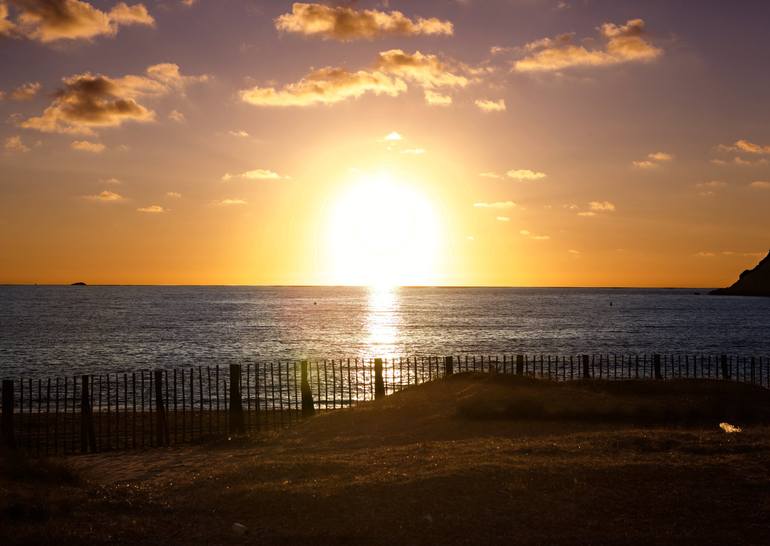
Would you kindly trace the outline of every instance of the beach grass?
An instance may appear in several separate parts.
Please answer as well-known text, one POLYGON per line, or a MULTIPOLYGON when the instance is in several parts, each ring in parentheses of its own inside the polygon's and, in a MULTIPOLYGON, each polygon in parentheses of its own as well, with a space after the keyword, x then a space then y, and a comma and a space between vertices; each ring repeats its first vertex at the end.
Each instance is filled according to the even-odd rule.
POLYGON ((8 544, 38 544, 53 540, 58 544, 472 544, 729 543, 762 544, 770 529, 770 428, 762 417, 767 409, 766 392, 730 383, 707 382, 587 383, 556 385, 532 379, 462 373, 450 379, 409 388, 383 400, 315 417, 285 431, 214 444, 72 457, 54 462, 76 479, 29 479, 3 472, 0 481, 0 525, 8 544), (726 434, 718 424, 727 421, 743 431, 726 434), (606 417, 625 407, 623 418, 606 417), (663 408, 650 419, 650 407, 663 408))

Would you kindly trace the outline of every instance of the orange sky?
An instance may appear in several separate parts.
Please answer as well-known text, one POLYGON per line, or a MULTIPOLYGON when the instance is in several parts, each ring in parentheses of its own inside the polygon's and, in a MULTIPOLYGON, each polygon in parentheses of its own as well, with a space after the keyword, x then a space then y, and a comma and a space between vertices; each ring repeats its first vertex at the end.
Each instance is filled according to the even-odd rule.
POLYGON ((769 54, 763 26, 769 8, 761 2, 737 11, 721 2, 702 2, 697 12, 667 2, 491 1, 357 2, 350 7, 293 2, 169 2, 147 5, 57 0, 69 17, 66 24, 26 2, 0 0, 0 155, 0 283, 219 284, 423 284, 537 286, 718 286, 728 284, 767 253, 770 211, 769 54))

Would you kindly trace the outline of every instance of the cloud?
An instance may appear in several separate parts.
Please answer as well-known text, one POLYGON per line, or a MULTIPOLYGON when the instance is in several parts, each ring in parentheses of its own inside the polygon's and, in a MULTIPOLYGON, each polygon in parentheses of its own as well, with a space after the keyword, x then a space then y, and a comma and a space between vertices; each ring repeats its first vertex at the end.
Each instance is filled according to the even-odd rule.
POLYGON ((770 189, 770 182, 766 181, 754 181, 749 184, 750 188, 766 190, 770 189))
POLYGON ((320 104, 332 104, 354 98, 358 98, 367 93, 394 97, 407 91, 407 83, 397 78, 393 78, 382 72, 362 70, 353 73, 343 68, 325 67, 312 72, 297 82, 285 85, 280 89, 256 86, 250 89, 240 91, 240 98, 245 102, 256 106, 271 107, 289 107, 308 106, 320 104))
POLYGON ((700 257, 713 257, 717 255, 713 252, 705 251, 701 251, 697 253, 696 252, 695 256, 700 257))
POLYGON ((510 218, 506 216, 497 216, 496 219, 497 221, 504 222, 509 222, 510 220, 510 218))
POLYGON ((92 195, 84 196, 86 199, 99 202, 108 202, 108 203, 121 201, 125 199, 122 195, 108 190, 105 190, 98 194, 92 195))
POLYGON ((168 114, 168 118, 173 121, 177 123, 181 123, 185 121, 186 120, 185 115, 177 110, 173 110, 168 114))
POLYGON ((719 145, 718 148, 722 150, 743 152, 752 154, 765 155, 770 155, 770 145, 762 145, 754 143, 744 139, 740 139, 731 145, 719 145))
POLYGON ((545 235, 539 235, 532 233, 528 230, 520 230, 519 234, 530 239, 535 240, 549 240, 551 236, 545 235))
POLYGON ((279 31, 346 42, 355 40, 366 39, 370 40, 388 36, 446 35, 453 35, 453 26, 451 22, 432 18, 421 18, 411 19, 399 11, 359 10, 346 6, 331 6, 315 3, 297 3, 292 4, 292 12, 282 15, 275 19, 275 28, 279 31))
POLYGON ((659 166, 657 163, 647 160, 641 160, 639 161, 632 161, 632 165, 637 168, 644 169, 653 169, 659 166))
POLYGON ((241 130, 240 130, 235 131, 231 130, 227 132, 229 135, 241 138, 247 138, 249 137, 249 133, 245 131, 241 130))
POLYGON ((608 201, 591 201, 589 205, 590 210, 594 211, 609 212, 613 212, 616 210, 616 206, 612 203, 608 201))
POLYGON ((506 176, 520 181, 531 181, 543 179, 547 177, 546 173, 531 170, 527 169, 519 169, 517 170, 511 170, 507 171, 506 176))
POLYGON ((597 215, 597 213, 596 212, 588 211, 584 211, 582 212, 578 212, 577 215, 583 217, 593 217, 597 215))
POLYGON ((717 158, 709 160, 711 163, 716 165, 725 166, 730 164, 734 164, 740 166, 747 166, 768 165, 768 159, 764 157, 761 157, 755 160, 747 160, 735 155, 735 157, 730 161, 717 158))
POLYGON ((605 22, 598 30, 604 42, 602 47, 589 49, 583 45, 577 45, 573 43, 574 34, 566 34, 553 38, 544 38, 528 44, 523 48, 529 54, 514 63, 514 70, 521 72, 547 72, 579 67, 598 67, 609 66, 632 62, 650 62, 663 55, 663 50, 651 44, 645 37, 645 22, 641 19, 632 19, 621 25, 605 22))
POLYGON ((147 97, 158 97, 175 91, 182 92, 188 84, 207 80, 207 76, 182 76, 177 65, 168 62, 148 67, 145 75, 127 75, 116 79, 99 74, 85 73, 63 78, 64 85, 54 96, 53 100, 40 116, 30 118, 20 123, 21 127, 48 133, 56 133, 94 135, 94 128, 117 127, 128 121, 141 122, 149 122, 155 120, 155 112, 140 103, 136 99, 147 97))
POLYGON ((106 148, 104 144, 96 142, 82 140, 80 141, 73 141, 69 146, 74 150, 92 153, 99 153, 103 152, 106 148))
POLYGON ((119 185, 122 183, 120 180, 114 177, 110 177, 112 178, 104 179, 100 180, 100 182, 108 184, 119 185))
POLYGON ((375 65, 378 70, 412 81, 419 85, 429 89, 441 87, 465 87, 471 80, 463 73, 473 76, 479 72, 461 63, 450 62, 441 60, 437 55, 429 54, 424 54, 419 51, 409 54, 398 48, 378 53, 378 58, 375 65))
POLYGON ((153 26, 155 21, 143 4, 128 5, 124 2, 118 2, 108 13, 95 7, 91 3, 80 0, 9 0, 10 5, 15 8, 15 17, 12 21, 8 17, 8 10, 6 4, 0 5, 0 32, 15 37, 22 37, 46 43, 62 40, 90 40, 98 36, 115 36, 120 26, 138 25, 153 26))
POLYGON ((168 191, 170 192, 166 192, 166 196, 170 198, 178 199, 182 197, 182 194, 178 192, 168 191))
POLYGON ((12 100, 21 101, 29 100, 35 97, 41 88, 41 84, 38 82, 29 82, 21 85, 12 91, 9 96, 12 100))
POLYGON ((264 169, 255 169, 234 175, 227 173, 221 177, 221 181, 228 181, 234 178, 239 178, 251 180, 272 180, 287 179, 290 177, 280 175, 272 170, 264 169))
POLYGON ((670 162, 675 158, 671 153, 660 152, 653 152, 648 154, 645 160, 632 161, 632 165, 637 168, 644 169, 654 169, 660 166, 661 163, 666 162, 670 162))
POLYGON ((722 181, 714 180, 713 181, 703 182, 694 185, 698 188, 708 188, 712 189, 723 188, 728 184, 722 181))
POLYGON ((474 100, 474 104, 481 110, 485 112, 501 112, 506 110, 506 104, 503 98, 496 101, 484 99, 474 100))
POLYGON ((30 148, 23 143, 20 136, 16 135, 17 136, 11 136, 6 138, 4 142, 4 149, 8 152, 18 153, 22 153, 30 151, 30 148))
POLYGON ((162 213, 167 212, 167 209, 159 205, 149 205, 149 206, 137 208, 136 210, 143 213, 158 214, 162 213))
POLYGON ((395 131, 389 133, 382 139, 386 142, 394 142, 401 141, 403 140, 403 136, 399 133, 395 131))
POLYGON ((448 106, 452 104, 453 100, 451 96, 447 95, 428 89, 424 90, 424 95, 426 103, 433 106, 448 106))
POLYGON ((8 19, 9 13, 8 6, 4 1, 0 1, 0 36, 8 36, 12 34, 15 29, 15 24, 8 19))
MULTIPOLYGON (((287 84, 280 88, 257 86, 239 91, 240 99, 250 104, 263 107, 298 107, 322 104, 333 104, 350 99, 358 98, 368 93, 395 97, 408 91, 407 81, 428 90, 463 87, 474 81, 480 72, 460 63, 445 61, 434 55, 417 52, 411 54, 399 49, 380 52, 371 67, 355 71, 340 67, 326 67, 314 70, 296 82, 287 84)), ((426 101, 435 100, 438 95, 426 95, 426 101)))
POLYGON ((512 201, 499 201, 495 202, 479 202, 472 204, 476 208, 506 209, 513 208, 517 205, 512 201))
POLYGON ((246 205, 247 201, 237 198, 226 198, 221 200, 215 201, 212 204, 216 206, 235 206, 246 205))

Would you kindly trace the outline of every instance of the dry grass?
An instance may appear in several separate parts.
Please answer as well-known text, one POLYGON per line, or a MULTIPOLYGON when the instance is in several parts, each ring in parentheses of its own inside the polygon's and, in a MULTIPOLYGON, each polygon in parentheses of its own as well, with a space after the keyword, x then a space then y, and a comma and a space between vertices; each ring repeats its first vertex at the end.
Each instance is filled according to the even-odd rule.
POLYGON ((307 544, 620 543, 765 544, 770 528, 770 429, 755 420, 767 407, 767 397, 710 384, 577 385, 567 388, 511 378, 463 375, 446 381, 409 389, 388 399, 352 410, 322 415, 272 437, 225 444, 71 458, 67 463, 83 482, 0 480, 0 534, 8 544, 37 544, 56 539, 56 544, 242 544, 307 544), (717 423, 732 418, 745 429, 741 434, 724 434, 717 423), (650 405, 670 408, 647 420, 650 405), (625 408, 624 418, 605 419, 613 409, 625 408), (237 521, 250 531, 242 537, 231 530, 237 521), (27 509, 7 512, 13 502, 27 509), (43 514, 27 508, 45 506, 43 514))

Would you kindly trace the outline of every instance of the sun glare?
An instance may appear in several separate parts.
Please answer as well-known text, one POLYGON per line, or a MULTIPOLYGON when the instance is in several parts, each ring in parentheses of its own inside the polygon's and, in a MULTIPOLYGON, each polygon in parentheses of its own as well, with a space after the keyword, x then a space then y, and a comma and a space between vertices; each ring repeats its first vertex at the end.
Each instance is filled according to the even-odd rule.
POLYGON ((415 186, 402 182, 396 182, 387 172, 374 175, 363 175, 343 191, 332 206, 328 223, 327 242, 330 282, 334 284, 384 286, 434 284, 436 280, 436 261, 440 244, 440 225, 438 216, 429 200, 415 186))

